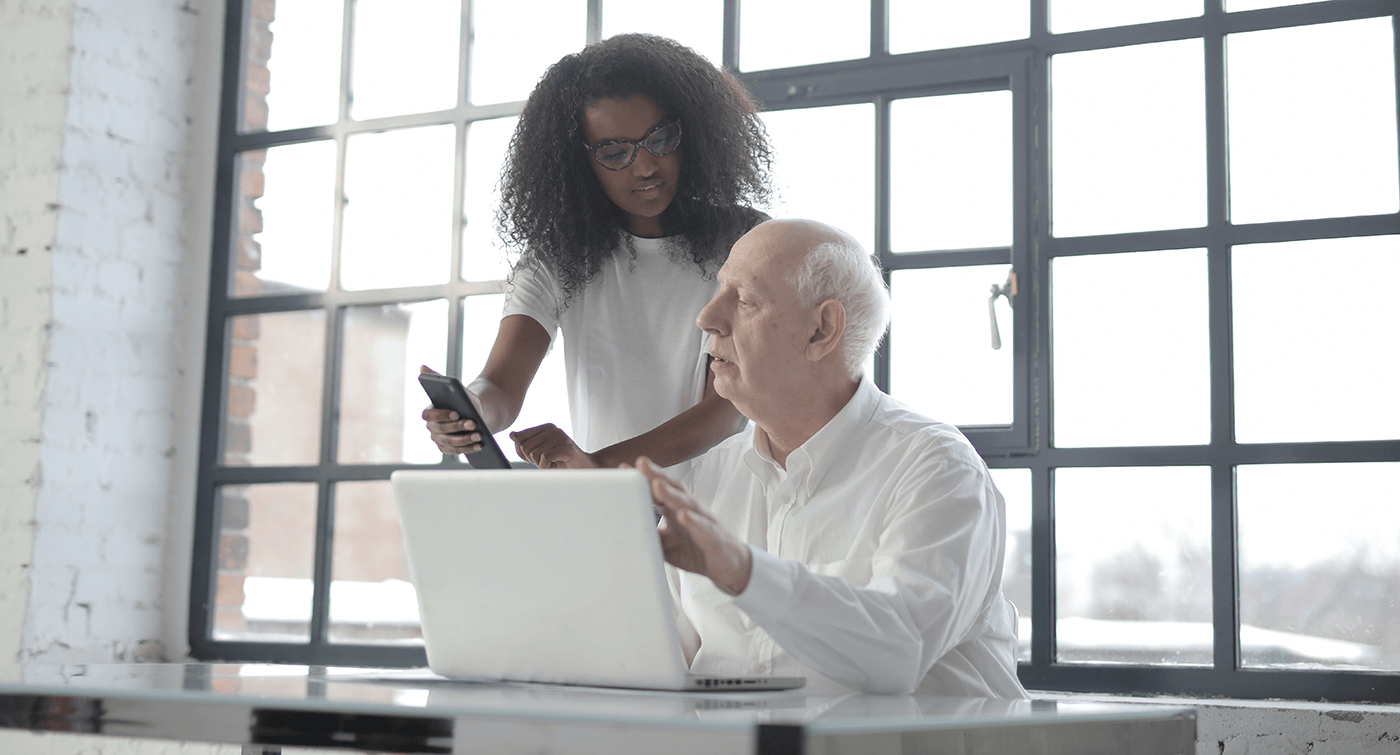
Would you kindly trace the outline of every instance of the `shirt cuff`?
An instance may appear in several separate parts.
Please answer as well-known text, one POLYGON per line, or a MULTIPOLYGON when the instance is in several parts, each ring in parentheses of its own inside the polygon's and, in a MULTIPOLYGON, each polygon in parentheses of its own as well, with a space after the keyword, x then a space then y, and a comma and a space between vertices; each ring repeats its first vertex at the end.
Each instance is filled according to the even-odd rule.
POLYGON ((798 564, 778 558, 759 548, 749 544, 752 560, 752 569, 748 583, 744 591, 733 598, 735 605, 755 619, 761 616, 777 618, 785 615, 795 597, 800 568, 798 564))

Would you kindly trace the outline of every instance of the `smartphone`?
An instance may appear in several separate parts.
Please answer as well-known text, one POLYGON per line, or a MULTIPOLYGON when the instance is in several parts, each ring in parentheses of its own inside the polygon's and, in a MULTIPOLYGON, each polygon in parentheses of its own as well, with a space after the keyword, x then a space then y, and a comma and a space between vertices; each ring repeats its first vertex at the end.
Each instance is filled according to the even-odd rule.
POLYGON ((420 373, 418 379, 435 408, 455 411, 461 419, 469 419, 476 423, 476 431, 482 435, 482 450, 466 454, 468 463, 475 469, 511 469, 511 465, 495 441, 492 433, 482 419, 460 381, 453 377, 429 373, 420 373))

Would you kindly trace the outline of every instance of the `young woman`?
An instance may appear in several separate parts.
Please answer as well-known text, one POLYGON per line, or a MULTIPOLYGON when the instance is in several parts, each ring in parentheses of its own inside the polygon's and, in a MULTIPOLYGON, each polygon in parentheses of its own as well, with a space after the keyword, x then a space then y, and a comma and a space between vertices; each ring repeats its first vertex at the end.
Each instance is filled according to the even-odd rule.
MULTIPOLYGON (((467 386, 489 427, 501 430, 515 421, 529 385, 558 332, 563 343, 574 440, 551 423, 510 434, 521 457, 543 468, 613 467, 646 454, 662 467, 683 463, 739 429, 745 421, 727 401, 714 393, 705 336, 694 319, 718 287, 714 277, 734 240, 766 217, 751 207, 768 202, 770 152, 754 101, 734 77, 678 43, 650 35, 628 34, 614 37, 567 56, 548 69, 526 103, 514 135, 502 179, 497 225, 503 239, 520 253, 508 280, 505 309, 496 340, 481 374, 467 386)), ((431 407, 422 413, 434 441, 445 454, 477 451, 482 438, 472 422, 431 407)))

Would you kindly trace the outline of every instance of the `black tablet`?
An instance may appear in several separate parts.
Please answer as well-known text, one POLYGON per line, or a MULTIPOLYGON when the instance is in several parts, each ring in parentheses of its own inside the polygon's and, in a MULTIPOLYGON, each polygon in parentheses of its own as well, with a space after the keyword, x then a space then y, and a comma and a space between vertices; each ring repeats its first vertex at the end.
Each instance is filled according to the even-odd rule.
POLYGON ((466 455, 468 463, 475 469, 511 469, 511 465, 503 453, 459 380, 453 377, 430 373, 420 372, 418 378, 434 407, 454 411, 462 419, 470 419, 476 423, 476 432, 481 433, 483 449, 466 455))

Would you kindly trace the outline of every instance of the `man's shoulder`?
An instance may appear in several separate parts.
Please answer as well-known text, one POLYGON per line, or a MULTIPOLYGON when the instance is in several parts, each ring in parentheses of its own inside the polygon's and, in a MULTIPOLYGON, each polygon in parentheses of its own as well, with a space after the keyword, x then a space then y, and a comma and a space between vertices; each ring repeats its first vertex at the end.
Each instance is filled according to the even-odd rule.
POLYGON ((984 466, 977 451, 958 427, 923 414, 894 398, 882 393, 868 425, 869 433, 882 438, 885 444, 891 447, 903 449, 905 453, 916 456, 969 464, 976 467, 984 466))

